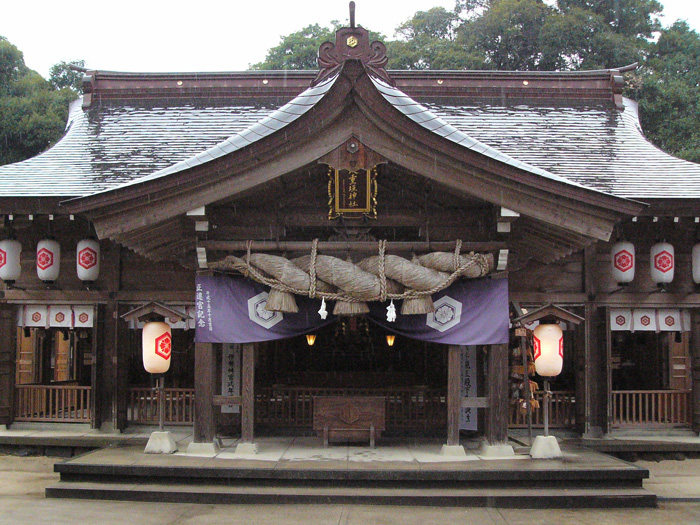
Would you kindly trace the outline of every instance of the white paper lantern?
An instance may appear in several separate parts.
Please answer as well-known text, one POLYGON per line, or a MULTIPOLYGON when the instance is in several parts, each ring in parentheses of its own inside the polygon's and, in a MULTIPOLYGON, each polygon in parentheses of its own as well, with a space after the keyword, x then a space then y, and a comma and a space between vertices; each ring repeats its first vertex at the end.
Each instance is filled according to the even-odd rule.
POLYGON ((37 244, 36 257, 37 276, 43 281, 57 281, 60 270, 60 246, 58 242, 52 239, 43 239, 37 244))
POLYGON ((536 372, 541 376, 550 377, 560 374, 563 364, 563 332, 558 324, 539 324, 533 332, 534 359, 536 372))
POLYGON ((76 250, 76 267, 78 278, 83 281, 95 281, 99 278, 100 262, 100 247, 98 242, 93 239, 84 239, 78 242, 76 250))
POLYGON ((18 240, 7 239, 0 241, 0 278, 4 281, 15 281, 20 278, 21 270, 20 256, 21 254, 21 244, 18 240))
POLYGON ((695 284, 700 284, 700 243, 698 243, 693 246, 692 253, 692 274, 693 280, 695 284))
POLYGON ((613 279, 620 284, 626 284, 632 282, 634 278, 636 258, 634 245, 630 242, 622 241, 613 245, 611 252, 612 271, 613 279))
POLYGON ((652 281, 658 284, 666 284, 672 282, 674 276, 675 264, 674 248, 671 244, 664 242, 660 242, 653 245, 650 252, 650 272, 652 281))
POLYGON ((143 364, 146 371, 153 374, 161 374, 167 372, 170 366, 170 360, 172 348, 172 338, 170 326, 164 322, 147 322, 144 326, 142 332, 142 340, 143 364))

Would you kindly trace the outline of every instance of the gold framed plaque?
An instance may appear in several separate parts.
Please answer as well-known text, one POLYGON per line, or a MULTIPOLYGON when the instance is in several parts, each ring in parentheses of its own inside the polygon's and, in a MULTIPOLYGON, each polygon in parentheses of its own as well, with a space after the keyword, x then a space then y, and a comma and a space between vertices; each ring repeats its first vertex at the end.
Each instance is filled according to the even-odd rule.
POLYGON ((342 216, 358 218, 364 216, 376 218, 377 193, 376 168, 354 170, 330 168, 328 173, 329 219, 333 219, 342 216))

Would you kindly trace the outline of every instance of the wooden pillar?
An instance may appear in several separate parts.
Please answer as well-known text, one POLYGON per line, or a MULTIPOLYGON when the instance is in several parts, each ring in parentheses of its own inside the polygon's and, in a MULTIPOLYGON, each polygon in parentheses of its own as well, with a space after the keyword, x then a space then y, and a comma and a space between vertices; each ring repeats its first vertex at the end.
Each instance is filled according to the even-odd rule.
POLYGON ((693 431, 700 432, 700 311, 696 309, 692 309, 692 325, 690 337, 690 352, 692 371, 692 389, 693 431))
POLYGON ((15 372, 15 367, 17 347, 16 338, 17 332, 17 328, 16 324, 17 320, 17 306, 4 304, 0 306, 0 425, 8 425, 12 422, 14 414, 15 372))
MULTIPOLYGON (((128 354, 130 347, 128 343, 130 334, 127 322, 118 316, 125 311, 123 306, 120 310, 117 305, 117 318, 113 320, 116 325, 115 330, 115 347, 116 361, 115 372, 116 374, 114 384, 115 427, 121 431, 125 430, 127 426, 127 415, 128 411, 129 387, 129 361, 128 354)), ((139 350, 141 346, 139 343, 139 350)))
POLYGON ((460 386, 461 378, 461 357, 464 347, 451 344, 448 348, 448 362, 447 393, 447 446, 454 446, 459 445, 459 425, 461 406, 460 386))
POLYGON ((489 444, 505 443, 507 439, 508 415, 508 344, 491 345, 488 350, 488 374, 487 381, 489 409, 488 410, 486 430, 486 438, 489 444))
POLYGON ((219 384, 216 377, 216 363, 217 349, 213 343, 195 343, 195 397, 194 432, 193 441, 197 443, 213 443, 216 432, 216 426, 213 402, 213 398, 215 386, 219 384))
POLYGON ((254 361, 255 345, 251 343, 242 344, 242 362, 241 385, 241 441, 245 443, 253 443, 254 437, 254 361))
POLYGON ((118 314, 116 301, 111 300, 105 305, 98 305, 96 318, 98 338, 98 349, 95 357, 97 366, 96 375, 96 386, 93 392, 97 412, 96 427, 106 426, 116 431, 116 390, 115 383, 117 358, 116 353, 117 338, 115 318, 118 314))
POLYGON ((607 399, 610 394, 609 390, 607 369, 608 365, 607 358, 609 342, 606 332, 605 308, 597 308, 593 303, 585 303, 585 331, 584 352, 585 358, 584 363, 585 367, 584 372, 584 400, 585 406, 584 437, 599 438, 607 431, 607 414, 608 406, 607 399))

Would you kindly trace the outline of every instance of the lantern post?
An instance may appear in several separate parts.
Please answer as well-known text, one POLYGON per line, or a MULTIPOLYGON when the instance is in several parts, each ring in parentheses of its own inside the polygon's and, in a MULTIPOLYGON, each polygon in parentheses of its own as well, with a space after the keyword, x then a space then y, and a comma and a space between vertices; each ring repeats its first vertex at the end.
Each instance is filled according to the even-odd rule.
POLYGON ((187 315, 164 305, 152 302, 129 311, 121 317, 127 321, 138 322, 144 322, 142 333, 142 351, 144 368, 156 378, 158 411, 159 415, 159 430, 152 433, 144 451, 148 453, 172 453, 177 451, 177 446, 170 433, 164 430, 164 375, 170 367, 170 360, 172 352, 172 340, 171 327, 165 322, 165 318, 173 322, 178 322, 188 319, 187 315))
POLYGON ((536 321, 540 322, 533 332, 533 350, 536 373, 544 378, 544 435, 536 437, 531 447, 530 456, 536 459, 550 459, 561 458, 562 454, 555 436, 549 436, 549 405, 551 394, 549 387, 549 378, 559 375, 563 365, 563 339, 564 335, 559 323, 565 322, 577 325, 585 319, 567 310, 552 304, 548 304, 513 320, 513 324, 523 326, 536 321))

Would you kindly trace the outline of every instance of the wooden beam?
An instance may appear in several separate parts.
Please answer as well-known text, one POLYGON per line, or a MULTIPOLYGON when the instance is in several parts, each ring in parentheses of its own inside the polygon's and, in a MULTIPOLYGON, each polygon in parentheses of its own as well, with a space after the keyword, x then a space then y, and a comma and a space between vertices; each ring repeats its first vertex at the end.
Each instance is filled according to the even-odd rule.
POLYGON ((215 385, 219 384, 216 375, 216 360, 220 345, 215 346, 211 343, 195 343, 195 397, 194 442, 201 443, 212 443, 216 434, 216 424, 213 400, 215 385))
POLYGON ((255 345, 251 343, 242 344, 242 356, 241 393, 241 442, 248 443, 253 443, 254 437, 254 363, 255 345))
POLYGON ((460 395, 460 384, 461 376, 460 369, 461 355, 465 348, 457 345, 450 345, 448 348, 448 366, 447 389, 447 446, 455 446, 459 445, 459 422, 462 399, 460 395))
POLYGON ((487 385, 489 401, 489 408, 487 414, 486 437, 489 444, 505 443, 507 439, 508 415, 508 344, 490 345, 488 349, 488 368, 487 385))
MULTIPOLYGON (((387 242, 387 251, 421 252, 436 251, 453 251, 455 247, 455 241, 439 241, 435 242, 387 242)), ((312 241, 252 241, 251 250, 256 251, 309 251, 312 245, 312 241)), ((332 242, 322 241, 318 243, 318 251, 353 251, 374 252, 378 250, 378 243, 362 241, 352 242, 332 242)), ((202 241, 199 245, 211 250, 228 251, 247 251, 246 241, 202 241)), ((502 242, 462 242, 462 252, 477 251, 493 251, 507 248, 506 243, 502 242)))
MULTIPOLYGON (((277 216, 273 213, 265 213, 258 207, 253 208, 236 206, 235 213, 232 208, 220 207, 212 209, 210 221, 217 226, 216 234, 221 236, 230 229, 246 231, 246 228, 269 230, 270 226, 287 227, 297 226, 314 227, 328 227, 339 226, 341 221, 337 219, 329 220, 327 216, 328 207, 302 208, 296 207, 284 210, 284 213, 277 216)), ((459 209, 431 209, 426 215, 413 207, 388 208, 388 202, 381 209, 377 219, 367 220, 366 225, 374 227, 421 227, 428 221, 432 225, 461 225, 465 227, 472 227, 487 219, 487 214, 493 210, 492 205, 472 206, 464 206, 459 209)))

